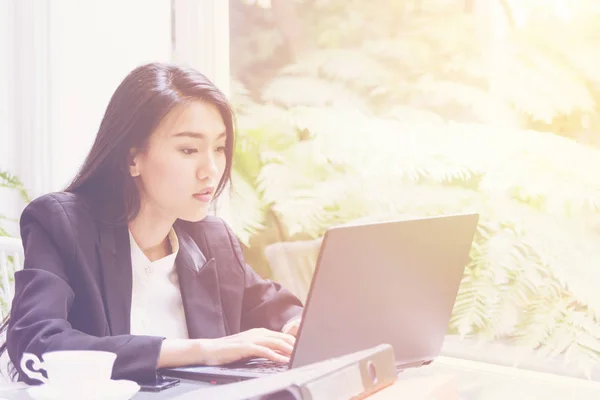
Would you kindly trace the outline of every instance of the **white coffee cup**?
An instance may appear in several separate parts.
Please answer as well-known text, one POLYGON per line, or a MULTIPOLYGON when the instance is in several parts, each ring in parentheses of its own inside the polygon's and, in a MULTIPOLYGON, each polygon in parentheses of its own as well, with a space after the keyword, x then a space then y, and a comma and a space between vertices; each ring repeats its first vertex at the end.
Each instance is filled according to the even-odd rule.
POLYGON ((99 385, 106 384, 111 378, 113 366, 116 359, 116 354, 104 351, 65 350, 67 351, 55 351, 42 354, 43 361, 39 359, 36 355, 29 353, 25 353, 22 358, 20 365, 21 369, 29 378, 38 380, 45 384, 50 384, 54 387, 61 388, 90 388, 99 385), (45 370, 47 378, 42 375, 38 370, 45 370), (27 364, 30 361, 33 362, 31 370, 27 364))

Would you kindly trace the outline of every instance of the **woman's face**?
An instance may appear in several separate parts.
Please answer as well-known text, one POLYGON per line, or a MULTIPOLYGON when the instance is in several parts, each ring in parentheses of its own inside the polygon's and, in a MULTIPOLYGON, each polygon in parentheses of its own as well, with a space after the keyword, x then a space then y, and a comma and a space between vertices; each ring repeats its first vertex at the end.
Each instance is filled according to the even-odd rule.
POLYGON ((218 109, 210 103, 198 101, 175 107, 162 121, 150 137, 144 149, 132 149, 132 160, 129 173, 136 179, 141 199, 141 211, 150 211, 157 216, 174 220, 199 221, 206 217, 216 189, 223 175, 226 164, 226 128, 218 109))

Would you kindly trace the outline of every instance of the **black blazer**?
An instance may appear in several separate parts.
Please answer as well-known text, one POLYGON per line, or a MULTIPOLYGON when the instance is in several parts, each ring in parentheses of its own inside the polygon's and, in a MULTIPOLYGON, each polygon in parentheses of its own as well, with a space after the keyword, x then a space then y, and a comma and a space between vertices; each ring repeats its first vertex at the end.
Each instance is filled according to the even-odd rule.
MULTIPOLYGON (((132 273, 128 229, 126 225, 116 227, 100 222, 80 195, 69 193, 53 193, 39 198, 30 203, 22 213, 20 224, 25 253, 24 269, 15 273, 15 293, 7 335, 8 353, 19 374, 19 379, 33 384, 20 370, 19 363, 24 352, 40 355, 53 350, 82 349, 106 350, 117 354, 112 378, 145 381, 155 380, 157 363, 163 337, 130 335, 130 316, 132 289, 132 273)), ((189 338, 218 338, 255 327, 280 330, 287 321, 301 314, 302 306, 299 300, 276 283, 264 280, 244 263, 240 246, 232 231, 221 219, 210 216, 198 223, 176 222, 175 228, 180 244, 176 265, 188 330, 189 338), (201 266, 200 250, 208 261, 201 266)))

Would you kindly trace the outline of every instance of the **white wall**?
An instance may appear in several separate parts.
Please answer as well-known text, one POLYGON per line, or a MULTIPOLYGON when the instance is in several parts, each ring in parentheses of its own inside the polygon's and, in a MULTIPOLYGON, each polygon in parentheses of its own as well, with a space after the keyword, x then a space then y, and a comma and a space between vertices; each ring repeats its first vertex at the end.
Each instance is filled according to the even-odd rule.
MULTIPOLYGON (((13 65, 10 61, 13 50, 13 22, 12 15, 13 13, 12 2, 7 0, 0 0, 0 170, 11 171, 16 171, 17 167, 16 137, 12 134, 13 130, 13 125, 11 101, 13 65)), ((18 209, 20 205, 20 199, 16 192, 4 188, 0 188, 0 214, 12 217, 15 217, 14 210, 18 209)), ((17 228, 16 223, 9 223, 3 222, 2 227, 14 234, 17 228)))
POLYGON ((12 54, 12 11, 11 2, 0 0, 0 168, 5 168, 14 167, 16 157, 13 151, 9 151, 14 147, 14 138, 9 133, 11 129, 10 95, 10 77, 12 73, 10 59, 10 54, 12 54))
POLYGON ((200 71, 210 79, 222 91, 227 95, 229 94, 230 81, 229 54, 229 0, 174 0, 175 10, 174 21, 175 43, 173 56, 174 62, 190 66, 200 71))
POLYGON ((120 82, 130 70, 143 63, 154 61, 171 61, 171 13, 169 0, 100 0, 92 1, 70 0, 52 0, 50 11, 50 25, 51 117, 50 124, 51 140, 50 145, 52 172, 49 190, 60 190, 69 182, 82 162, 92 142, 110 97, 120 82))
MULTIPOLYGON (((119 83, 131 69, 143 63, 154 61, 170 61, 172 57, 171 30, 171 0, 0 0, 0 111, 12 106, 12 121, 0 116, 0 168, 10 169, 22 179, 33 197, 64 188, 82 163, 92 143, 110 97, 119 83)), ((0 190, 0 213, 18 218, 23 206, 15 193, 0 190)), ((18 233, 11 227, 11 233, 18 233)))

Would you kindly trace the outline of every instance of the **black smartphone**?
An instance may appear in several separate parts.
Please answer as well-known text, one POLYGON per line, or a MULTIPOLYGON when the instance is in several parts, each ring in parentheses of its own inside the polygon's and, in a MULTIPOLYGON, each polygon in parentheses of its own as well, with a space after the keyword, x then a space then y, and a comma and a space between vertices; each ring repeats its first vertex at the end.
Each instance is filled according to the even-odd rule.
POLYGON ((140 384, 140 390, 147 392, 159 392, 177 385, 180 383, 180 380, 175 378, 170 378, 159 376, 155 382, 151 383, 144 383, 140 384))

